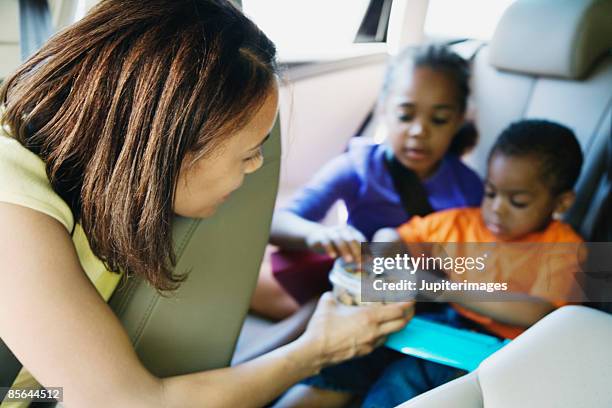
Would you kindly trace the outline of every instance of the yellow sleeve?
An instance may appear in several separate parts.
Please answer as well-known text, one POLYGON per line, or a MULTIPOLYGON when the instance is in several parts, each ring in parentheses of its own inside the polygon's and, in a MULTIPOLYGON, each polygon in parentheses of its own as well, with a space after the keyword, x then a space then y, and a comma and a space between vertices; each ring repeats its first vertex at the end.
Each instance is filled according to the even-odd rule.
POLYGON ((16 140, 7 135, 4 130, 0 127, 0 201, 23 206, 44 213, 59 221, 70 233, 73 229, 74 221, 71 210, 62 198, 53 190, 48 180, 44 162, 36 155, 24 147, 16 140))

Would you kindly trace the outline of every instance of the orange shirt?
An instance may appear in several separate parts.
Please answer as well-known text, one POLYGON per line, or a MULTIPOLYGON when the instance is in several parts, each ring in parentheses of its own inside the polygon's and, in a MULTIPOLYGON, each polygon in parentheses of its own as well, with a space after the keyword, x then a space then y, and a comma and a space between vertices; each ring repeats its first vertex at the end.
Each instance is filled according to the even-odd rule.
MULTIPOLYGON (((560 244, 561 250, 555 251, 555 245, 547 246, 544 252, 540 246, 529 246, 528 243, 568 243, 579 244, 583 241, 570 226, 558 221, 552 221, 545 230, 531 233, 505 246, 498 246, 496 258, 486 260, 486 280, 480 271, 468 272, 459 275, 454 273, 450 274, 452 280, 459 281, 466 279, 470 282, 507 282, 509 292, 524 293, 549 300, 556 308, 567 303, 564 299, 575 287, 575 275, 579 268, 577 253, 568 253, 566 244, 564 250, 560 244), (533 265, 546 265, 542 273, 534 272, 533 265)), ((493 243, 502 242, 486 228, 479 208, 462 208, 437 212, 424 217, 415 216, 408 222, 400 226, 397 231, 404 243, 493 243)), ((477 313, 457 304, 452 305, 462 315, 478 323, 489 331, 503 337, 514 338, 522 332, 524 328, 500 323, 487 316, 477 313)), ((450 245, 444 248, 445 252, 453 257, 471 255, 464 251, 479 250, 475 246, 461 248, 450 245), (453 250, 462 252, 457 255, 453 250)))

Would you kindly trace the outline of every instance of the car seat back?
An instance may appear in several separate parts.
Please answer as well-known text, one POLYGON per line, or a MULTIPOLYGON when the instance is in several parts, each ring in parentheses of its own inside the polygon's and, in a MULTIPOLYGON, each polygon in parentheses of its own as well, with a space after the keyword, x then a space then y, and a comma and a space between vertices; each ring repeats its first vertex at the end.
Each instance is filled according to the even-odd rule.
POLYGON ((511 122, 525 118, 541 118, 559 122, 573 129, 585 154, 585 165, 576 187, 577 199, 576 205, 567 215, 567 220, 587 239, 592 239, 597 219, 605 215, 605 186, 609 176, 608 148, 612 121, 612 0, 518 0, 510 6, 501 19, 490 43, 480 49, 474 59, 473 74, 473 101, 477 109, 476 122, 480 135, 478 146, 466 159, 481 175, 485 175, 488 152, 501 131, 511 122))
POLYGON ((140 279, 132 279, 113 294, 110 304, 126 329, 141 360, 150 371, 159 376, 168 376, 221 367, 229 365, 239 333, 248 310, 269 234, 270 226, 278 185, 280 162, 280 130, 277 122, 270 138, 264 145, 265 164, 259 171, 247 177, 242 187, 220 208, 215 216, 203 220, 176 218, 173 230, 178 272, 189 272, 189 276, 174 295, 165 298, 140 279))

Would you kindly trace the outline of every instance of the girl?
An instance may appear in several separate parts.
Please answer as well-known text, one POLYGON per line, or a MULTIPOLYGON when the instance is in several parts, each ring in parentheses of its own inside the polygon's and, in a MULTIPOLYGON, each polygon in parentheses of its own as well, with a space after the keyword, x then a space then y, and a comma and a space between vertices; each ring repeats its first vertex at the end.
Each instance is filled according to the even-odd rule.
POLYGON ((0 272, 3 294, 0 298, 0 337, 42 386, 63 386, 65 407, 120 407, 263 406, 291 385, 326 365, 369 352, 377 339, 406 325, 408 304, 358 310, 339 307, 330 296, 324 296, 305 333, 295 342, 243 365, 166 378, 155 377, 140 362, 125 332, 106 303, 123 273, 140 275, 161 292, 176 288, 185 277, 174 273, 171 235, 173 216, 210 217, 230 193, 239 188, 245 176, 258 170, 263 163, 261 148, 277 114, 278 94, 274 46, 256 26, 225 0, 103 0, 86 18, 56 36, 4 83, 0 93, 3 109, 0 148, 0 256, 5 262, 0 272))
MULTIPOLYGON (((386 142, 382 144, 353 143, 349 150, 323 167, 308 185, 297 194, 289 205, 275 213, 270 241, 283 249, 310 249, 333 258, 341 256, 348 261, 359 258, 360 242, 370 240, 375 232, 384 227, 397 227, 412 216, 455 207, 479 206, 483 193, 482 182, 475 172, 461 162, 460 157, 475 144, 477 136, 473 126, 464 122, 469 90, 469 68, 467 62, 444 46, 432 45, 416 51, 408 49, 395 58, 387 72, 377 107, 377 118, 386 128, 386 142), (318 223, 337 200, 343 200, 348 210, 348 225, 326 226, 318 223), (396 182, 390 172, 408 181, 409 194, 399 194, 396 182)), ((298 306, 273 278, 269 268, 262 270, 252 305, 254 310, 276 317, 283 317, 293 313, 298 306)))

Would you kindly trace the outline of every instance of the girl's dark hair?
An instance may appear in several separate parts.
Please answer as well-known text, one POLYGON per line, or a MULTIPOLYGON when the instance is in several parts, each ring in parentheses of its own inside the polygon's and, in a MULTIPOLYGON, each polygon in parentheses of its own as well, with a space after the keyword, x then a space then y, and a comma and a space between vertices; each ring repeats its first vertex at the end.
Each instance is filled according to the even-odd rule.
MULTIPOLYGON (((379 103, 385 103, 388 96, 398 77, 409 75, 412 70, 416 68, 426 67, 443 73, 451 77, 456 85, 458 102, 461 114, 466 112, 470 90, 470 67, 468 62, 450 49, 447 45, 432 44, 416 49, 411 47, 406 49, 395 57, 389 67, 384 80, 379 103)), ((472 122, 465 122, 454 137, 449 148, 449 152, 461 156, 475 146, 478 139, 478 131, 472 122)))
POLYGON ((93 251, 111 270, 140 274, 160 291, 175 289, 185 276, 171 271, 175 261, 171 239, 174 194, 180 169, 187 153, 195 160, 209 153, 252 118, 271 90, 277 72, 274 45, 256 26, 227 0, 103 0, 82 20, 56 35, 10 77, 0 89, 0 101, 6 108, 2 121, 10 127, 14 137, 44 160, 52 187, 64 198, 83 227, 93 251))

